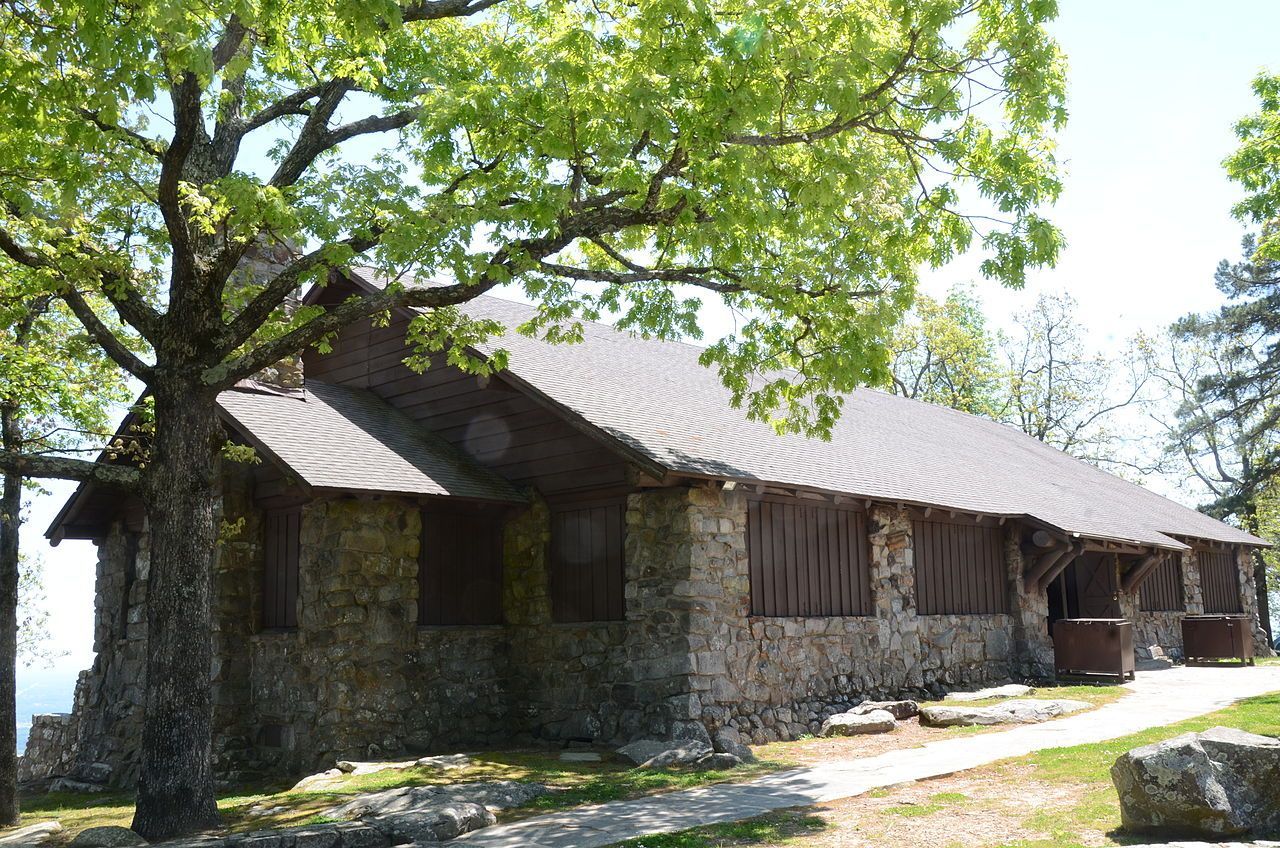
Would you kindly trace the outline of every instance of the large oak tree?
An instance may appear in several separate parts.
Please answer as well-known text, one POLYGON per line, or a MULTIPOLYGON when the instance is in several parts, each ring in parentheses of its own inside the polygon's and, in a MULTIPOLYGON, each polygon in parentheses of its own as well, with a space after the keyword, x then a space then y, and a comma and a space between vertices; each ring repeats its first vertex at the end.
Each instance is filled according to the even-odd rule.
POLYGON ((629 330, 665 337, 697 333, 697 289, 742 313, 737 330, 705 353, 749 414, 794 430, 822 433, 839 412, 839 394, 863 382, 887 382, 886 335, 911 302, 916 270, 981 242, 988 276, 1019 285, 1026 267, 1053 261, 1060 234, 1035 211, 1059 192, 1050 134, 1064 119, 1062 59, 1043 27, 1056 11, 1052 0, 699 0, 127 0, 10 0, 0 14, 0 247, 65 302, 110 357, 145 385, 154 402, 154 435, 145 469, 0 456, 5 467, 137 486, 152 532, 145 725, 135 830, 153 840, 217 822, 210 769, 209 576, 218 491, 216 393, 351 322, 401 305, 423 308, 412 341, 480 368, 503 364, 467 359, 465 343, 499 328, 468 322, 458 305, 498 286, 516 286, 542 306, 526 331, 571 341, 575 318, 607 311, 629 330), (320 311, 281 309, 289 292, 358 259, 403 282, 320 311), (284 270, 247 288, 227 284, 247 249, 264 235, 304 246, 284 270), (148 347, 134 353, 91 305, 99 294, 148 347))

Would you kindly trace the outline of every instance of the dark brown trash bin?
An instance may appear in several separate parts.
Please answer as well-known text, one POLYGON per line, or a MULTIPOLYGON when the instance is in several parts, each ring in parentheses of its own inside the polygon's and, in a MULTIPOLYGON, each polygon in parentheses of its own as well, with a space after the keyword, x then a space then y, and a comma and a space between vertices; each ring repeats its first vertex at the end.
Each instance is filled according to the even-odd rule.
POLYGON ((1254 665, 1252 626, 1248 616, 1241 614, 1186 615, 1182 621, 1183 651, 1186 663, 1191 665, 1201 661, 1215 659, 1236 659, 1243 665, 1254 665))
POLYGON ((1053 623, 1053 636, 1056 674, 1060 677, 1069 676, 1103 676, 1112 677, 1121 682, 1134 677, 1135 661, 1132 623, 1124 619, 1091 619, 1062 619, 1053 623))

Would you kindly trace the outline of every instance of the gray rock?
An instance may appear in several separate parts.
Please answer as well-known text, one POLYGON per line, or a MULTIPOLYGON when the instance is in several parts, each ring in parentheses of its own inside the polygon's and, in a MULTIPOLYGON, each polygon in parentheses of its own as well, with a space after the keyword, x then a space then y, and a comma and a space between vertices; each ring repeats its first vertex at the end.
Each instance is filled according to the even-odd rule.
POLYGON ((336 848, 339 839, 337 830, 331 827, 309 827, 294 831, 295 848, 336 848))
POLYGON ((409 843, 440 842, 454 839, 460 835, 494 824, 496 820, 494 814, 482 805, 473 803, 461 803, 420 811, 401 812, 365 819, 365 823, 379 831, 395 845, 409 843))
POLYGON ((716 752, 732 754, 743 762, 754 762, 756 758, 738 730, 730 726, 726 726, 717 731, 713 741, 713 746, 716 752))
POLYGON ((673 747, 674 743, 670 741, 663 741, 651 739, 640 739, 632 742, 618 749, 616 753, 624 760, 638 766, 646 762, 655 756, 673 747))
POLYGON ((1035 691, 1032 687, 1020 684, 1008 684, 1000 686, 982 689, 970 692, 956 692, 950 693, 946 696, 947 700, 960 702, 982 700, 994 698, 1022 698, 1031 694, 1035 691))
POLYGON ((76 780, 71 778, 61 777, 52 781, 49 787, 49 792, 97 793, 105 791, 107 787, 103 785, 76 780))
POLYGON ((881 710, 889 712, 896 720, 903 720, 917 716, 919 712, 919 704, 913 700, 896 700, 894 701, 870 701, 864 702, 847 711, 847 714, 858 715, 864 715, 874 711, 881 710))
POLYGON ((586 751, 564 751, 559 756, 559 760, 566 762, 602 762, 602 756, 598 752, 586 751))
POLYGON ((526 805, 549 790, 542 784, 511 781, 493 781, 489 782, 461 783, 438 786, 407 786, 360 795, 336 806, 324 810, 321 814, 330 818, 375 818, 395 813, 426 812, 441 808, 469 803, 479 804, 491 810, 507 809, 526 805))
POLYGON ((715 752, 704 755, 692 765, 699 770, 729 770, 740 766, 743 761, 734 754, 720 752, 715 752))
POLYGON ((1090 703, 1065 699, 1054 700, 1024 699, 1007 702, 991 706, 967 706, 927 705, 920 708, 920 723, 926 726, 936 727, 1039 723, 1071 713, 1090 708, 1090 703))
POLYGON ((472 764, 470 757, 464 754, 452 754, 448 755, 427 756, 417 759, 414 764, 418 767, 424 767, 445 770, 468 767, 472 764))
POLYGON ((889 732, 896 728, 896 720, 892 714, 884 710, 874 710, 862 715, 848 713, 833 715, 823 723, 820 733, 823 737, 847 736, 873 734, 889 732))
POLYGON ((1117 759, 1110 772, 1119 797, 1123 825, 1126 830, 1170 836, 1280 836, 1280 740, 1217 726, 1202 733, 1191 733, 1131 750, 1117 759))
POLYGON ((27 826, 0 837, 0 845, 9 846, 32 846, 50 844, 59 839, 64 829, 60 822, 54 821, 48 821, 27 826))
POLYGON ((679 743, 668 743, 667 749, 657 754, 641 764, 640 768, 648 769, 682 767, 695 765, 699 760, 714 752, 710 745, 696 740, 689 740, 679 743))
POLYGON ((148 844, 146 840, 130 829, 117 826, 100 826, 88 828, 80 832, 69 844, 74 848, 124 848, 128 846, 140 846, 148 844))

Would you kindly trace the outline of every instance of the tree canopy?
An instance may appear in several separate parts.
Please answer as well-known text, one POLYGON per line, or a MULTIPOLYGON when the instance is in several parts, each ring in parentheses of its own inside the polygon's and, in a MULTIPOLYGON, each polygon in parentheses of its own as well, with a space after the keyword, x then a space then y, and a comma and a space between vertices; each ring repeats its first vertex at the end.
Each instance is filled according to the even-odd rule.
POLYGON ((209 558, 216 536, 216 392, 328 337, 344 325, 404 305, 424 308, 410 335, 419 352, 445 351, 451 361, 480 372, 504 365, 504 354, 478 359, 472 343, 502 328, 468 319, 457 306, 495 287, 514 286, 540 306, 521 331, 572 342, 578 318, 610 312, 624 329, 652 336, 698 335, 696 292, 719 298, 742 317, 734 333, 713 343, 705 355, 750 416, 796 431, 824 433, 839 412, 839 392, 887 378, 888 334, 912 300, 917 270, 980 243, 986 276, 1020 286, 1027 268, 1053 262, 1062 238, 1039 213, 1060 191, 1051 133, 1065 121, 1063 60, 1044 26, 1057 11, 1051 0, 816 0, 760 6, 752 0, 539 0, 376 0, 359 3, 322 0, 24 0, 0 10, 0 251, 68 307, 108 357, 144 384, 154 401, 154 430, 147 466, 38 462, 10 451, 0 455, 6 468, 138 486, 150 521, 147 688, 136 830, 153 840, 216 822, 209 754, 209 636, 209 558), (324 309, 285 309, 289 293, 358 261, 396 282, 324 309), (244 286, 231 279, 248 250, 264 239, 298 245, 298 255, 274 273, 244 286), (116 320, 144 341, 139 350, 112 327, 116 320))

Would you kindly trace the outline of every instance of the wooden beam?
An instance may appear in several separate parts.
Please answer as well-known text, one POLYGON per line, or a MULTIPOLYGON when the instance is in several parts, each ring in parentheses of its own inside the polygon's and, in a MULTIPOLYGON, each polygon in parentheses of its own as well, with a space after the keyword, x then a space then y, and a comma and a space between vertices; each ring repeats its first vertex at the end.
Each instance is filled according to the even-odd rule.
POLYGON ((1129 569, 1122 578, 1121 587, 1123 591, 1131 593, 1136 591, 1140 586, 1164 561, 1164 555, 1154 552, 1129 569))
POLYGON ((1065 540, 1059 539, 1053 542, 1052 546, 1038 557, 1031 566, 1026 570, 1024 584, 1028 592, 1038 585, 1042 576, 1049 572, 1063 556, 1067 555, 1072 549, 1072 544, 1065 540))
POLYGON ((1083 554, 1086 545, 1081 541, 1077 540, 1072 544, 1068 553, 1053 565, 1051 569, 1042 576, 1039 582, 1039 591, 1045 591, 1050 584, 1073 562, 1083 554))

